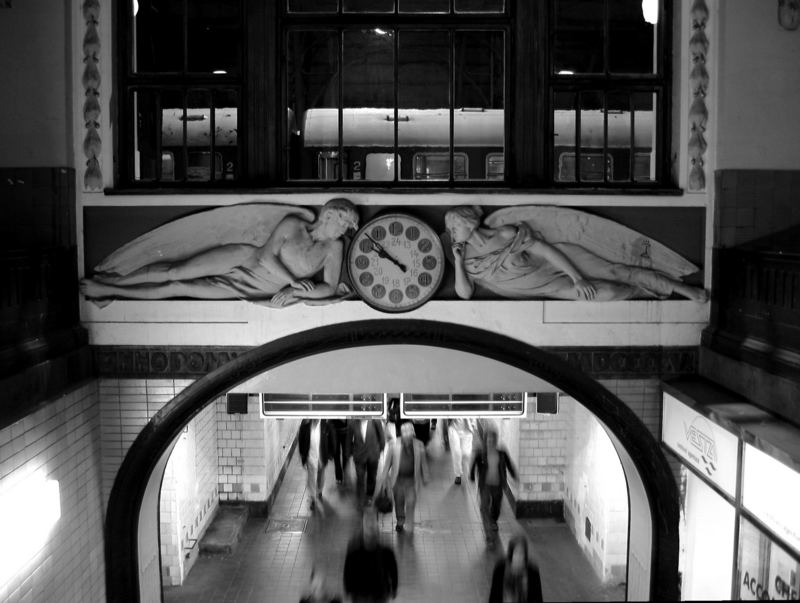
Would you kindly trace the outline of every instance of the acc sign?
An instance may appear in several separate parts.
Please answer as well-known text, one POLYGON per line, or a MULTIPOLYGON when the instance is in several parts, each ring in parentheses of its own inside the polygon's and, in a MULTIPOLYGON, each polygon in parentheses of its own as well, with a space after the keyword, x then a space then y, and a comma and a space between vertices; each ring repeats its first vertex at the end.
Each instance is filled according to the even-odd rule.
POLYGON ((735 491, 738 457, 738 437, 712 422, 667 393, 663 393, 663 416, 662 441, 689 465, 693 467, 707 479, 718 486, 731 496, 735 496, 735 491))

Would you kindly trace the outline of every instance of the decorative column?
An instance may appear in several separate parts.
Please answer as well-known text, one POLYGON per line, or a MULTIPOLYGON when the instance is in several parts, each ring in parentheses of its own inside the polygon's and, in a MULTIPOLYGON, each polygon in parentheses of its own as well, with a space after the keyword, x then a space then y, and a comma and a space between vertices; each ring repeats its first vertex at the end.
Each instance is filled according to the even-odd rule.
POLYGON ((85 65, 82 77, 82 84, 85 91, 85 101, 83 107, 83 118, 86 130, 86 134, 83 143, 83 149, 86 160, 86 169, 84 173, 84 190, 91 191, 103 190, 103 181, 99 158, 102 148, 102 141, 99 133, 100 121, 100 112, 99 93, 101 78, 99 67, 100 40, 98 30, 100 5, 98 0, 85 0, 82 6, 83 19, 86 24, 86 30, 83 40, 83 61, 85 65))
POLYGON ((708 109, 706 103, 706 99, 709 83, 709 74, 706 67, 706 62, 709 45, 709 41, 705 31, 709 13, 705 0, 695 0, 691 8, 692 35, 689 41, 689 51, 691 66, 689 77, 689 83, 692 100, 689 111, 689 128, 688 153, 690 165, 688 180, 688 190, 695 192, 704 191, 706 186, 706 178, 704 164, 704 158, 707 147, 707 142, 705 136, 708 118, 708 109))

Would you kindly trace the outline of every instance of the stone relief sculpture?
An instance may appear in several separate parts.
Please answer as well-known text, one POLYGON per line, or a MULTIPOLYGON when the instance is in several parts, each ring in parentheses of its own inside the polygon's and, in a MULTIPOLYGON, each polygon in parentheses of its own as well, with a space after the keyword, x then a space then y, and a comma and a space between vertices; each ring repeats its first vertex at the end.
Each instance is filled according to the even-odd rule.
POLYGON ((329 303, 348 297, 350 291, 340 280, 344 247, 343 237, 349 231, 357 228, 359 217, 356 207, 348 199, 338 198, 326 202, 315 219, 314 212, 306 208, 268 203, 256 203, 228 206, 205 211, 175 220, 141 236, 111 254, 96 267, 92 278, 81 280, 81 292, 100 307, 118 298, 151 300, 172 298, 219 299, 244 299, 272 307, 284 307, 301 301, 312 304, 329 303))
POLYGON ((689 85, 692 97, 692 101, 689 111, 689 129, 688 155, 690 165, 688 177, 688 190, 695 192, 703 191, 706 187, 705 153, 707 148, 706 133, 709 116, 706 99, 708 92, 710 78, 706 66, 709 47, 709 40, 705 31, 709 16, 708 8, 704 0, 694 0, 690 9, 692 28, 692 35, 689 41, 689 52, 691 60, 691 70, 689 76, 689 85))
POLYGON ((482 212, 477 206, 458 206, 447 211, 444 218, 447 231, 443 236, 445 248, 452 248, 456 293, 466 300, 473 296, 476 286, 483 287, 502 297, 516 299, 535 299, 546 298, 601 301, 650 298, 662 299, 674 294, 705 303, 709 297, 704 289, 688 285, 679 280, 683 276, 698 271, 697 267, 659 243, 615 222, 572 209, 541 206, 526 206, 506 208, 494 212, 481 224, 482 212))

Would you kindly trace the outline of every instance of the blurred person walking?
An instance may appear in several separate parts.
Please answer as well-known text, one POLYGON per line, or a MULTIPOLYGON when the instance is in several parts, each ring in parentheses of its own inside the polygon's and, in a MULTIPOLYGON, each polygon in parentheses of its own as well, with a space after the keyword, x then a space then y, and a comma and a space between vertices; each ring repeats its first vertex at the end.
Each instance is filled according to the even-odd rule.
POLYGON ((408 531, 413 532, 414 515, 417 498, 420 487, 428 481, 429 472, 424 445, 416 438, 413 424, 404 422, 401 426, 401 436, 393 442, 386 456, 385 467, 380 479, 381 487, 389 488, 393 492, 396 518, 396 531, 400 532, 404 531, 407 518, 409 525, 408 531))
POLYGON ((464 472, 464 467, 469 464, 473 453, 473 434, 476 429, 473 419, 464 418, 448 419, 446 432, 448 436, 453 468, 455 477, 454 483, 459 486, 462 482, 462 476, 464 472))
POLYGON ((336 444, 333 455, 334 461, 336 483, 340 485, 343 484, 344 474, 346 467, 347 460, 346 441, 348 422, 346 418, 340 418, 330 420, 336 436, 336 444))
POLYGON ((496 546, 498 528, 497 521, 499 517, 502 501, 503 490, 506 486, 508 473, 515 481, 517 477, 516 470, 506 450, 502 445, 498 445, 498 434, 494 425, 486 425, 484 432, 484 441, 480 447, 475 450, 470 469, 470 481, 474 481, 476 469, 478 474, 478 488, 480 499, 480 507, 488 547, 496 546))
POLYGON ((489 603, 541 603, 543 599, 541 581, 538 565, 531 559, 528 540, 523 534, 516 534, 509 541, 505 557, 500 559, 496 564, 493 572, 489 603))
POLYGON ((398 588, 398 569, 395 554, 391 548, 380 543, 378 539, 378 526, 376 513, 371 509, 366 509, 362 516, 361 529, 349 542, 345 559, 343 580, 345 594, 351 598, 352 603, 384 603, 396 597, 398 588))
POLYGON ((311 510, 316 509, 316 499, 322 500, 326 465, 336 448, 335 431, 327 420, 315 419, 303 419, 299 428, 298 445, 302 464, 307 470, 307 485, 310 501, 309 505, 311 510))
POLYGON ((385 445, 385 437, 383 427, 380 420, 372 419, 351 419, 348 423, 348 427, 345 440, 346 444, 347 456, 352 457, 356 473, 356 498, 358 506, 371 506, 375 488, 379 459, 385 445))

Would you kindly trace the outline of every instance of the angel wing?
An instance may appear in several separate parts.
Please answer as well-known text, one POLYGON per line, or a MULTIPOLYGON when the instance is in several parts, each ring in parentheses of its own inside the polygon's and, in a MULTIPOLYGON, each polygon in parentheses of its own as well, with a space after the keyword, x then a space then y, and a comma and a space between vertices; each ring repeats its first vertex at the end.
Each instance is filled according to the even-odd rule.
POLYGON ((573 209, 554 206, 515 206, 497 210, 486 217, 485 224, 492 228, 507 224, 526 222, 549 243, 574 243, 612 262, 658 270, 677 279, 696 272, 699 268, 671 249, 647 236, 611 220, 573 209))
POLYGON ((311 222, 315 217, 314 212, 307 208, 295 206, 261 202, 255 202, 220 207, 203 211, 173 220, 138 237, 113 252, 93 269, 98 272, 126 275, 144 266, 160 261, 176 261, 225 244, 240 243, 262 246, 279 222, 287 216, 294 215, 311 222))

